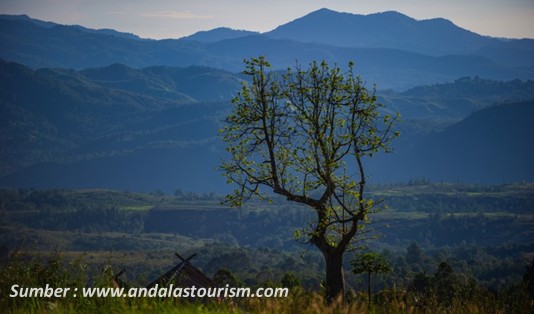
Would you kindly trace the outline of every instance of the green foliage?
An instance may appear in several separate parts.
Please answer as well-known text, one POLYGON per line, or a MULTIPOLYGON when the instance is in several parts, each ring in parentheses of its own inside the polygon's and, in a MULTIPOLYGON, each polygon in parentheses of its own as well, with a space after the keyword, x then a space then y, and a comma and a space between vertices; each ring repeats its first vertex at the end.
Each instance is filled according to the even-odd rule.
MULTIPOLYGON (((255 281, 264 266, 270 267, 270 279, 278 281, 285 272, 292 271, 301 279, 303 286, 310 289, 318 287, 324 265, 319 254, 311 251, 299 257, 300 244, 292 238, 294 230, 313 217, 306 208, 300 208, 275 197, 272 204, 249 202, 245 208, 232 209, 220 205, 218 201, 197 195, 196 200, 165 196, 162 203, 153 195, 101 190, 0 190, 1 225, 0 242, 12 249, 21 245, 37 251, 59 249, 67 251, 105 252, 109 251, 136 256, 134 261, 124 260, 126 267, 136 273, 154 274, 155 268, 162 267, 157 250, 175 250, 178 242, 181 250, 202 247, 208 243, 218 243, 206 250, 191 249, 190 254, 200 253, 198 264, 211 274, 221 268, 228 268, 241 280, 255 281), (242 269, 231 255, 241 256, 251 269, 242 269), (221 249, 212 250, 217 244, 221 249)), ((458 271, 476 279, 479 284, 497 290, 504 289, 509 283, 519 281, 524 269, 524 256, 533 250, 531 238, 532 221, 527 211, 532 198, 532 186, 527 184, 499 186, 480 186, 446 185, 442 187, 438 185, 392 185, 373 190, 380 198, 389 195, 404 195, 404 203, 415 198, 425 199, 428 209, 423 212, 417 207, 409 212, 398 211, 394 208, 375 214, 376 219, 391 226, 379 230, 386 236, 375 245, 392 250, 386 255, 395 271, 389 275, 373 278, 374 290, 394 286, 406 286, 411 278, 418 272, 432 273, 441 261, 445 260, 458 271), (434 198, 436 209, 444 204, 457 211, 454 215, 446 212, 436 216, 427 214, 434 198), (469 207, 461 207, 469 196, 474 212, 469 212, 469 207), (515 204, 508 212, 502 207, 504 203, 515 204), (475 212, 486 209, 487 213, 480 215, 475 212)), ((347 287, 365 290, 365 278, 347 276, 347 287)), ((172 257, 173 251, 165 254, 172 257)))
POLYGON ((417 308, 421 309, 430 308, 434 308, 440 311, 454 312, 462 308, 478 312, 498 312, 502 311, 507 312, 527 313, 529 310, 529 299, 526 287, 517 284, 511 285, 497 294, 488 290, 477 284, 476 280, 457 275, 449 264, 441 261, 432 277, 424 273, 417 273, 408 286, 408 291, 415 300, 417 308))
POLYGON ((396 135, 390 130, 395 119, 387 115, 381 117, 376 97, 365 89, 360 78, 354 76, 351 63, 348 73, 342 73, 339 67, 330 68, 326 62, 310 64, 309 70, 302 70, 299 66, 295 70, 289 69, 280 78, 274 72, 266 72, 271 65, 263 58, 247 60, 245 74, 251 78, 251 86, 245 84, 233 103, 233 111, 226 119, 226 125, 220 130, 232 158, 222 164, 221 168, 229 183, 234 183, 239 187, 226 200, 237 207, 254 195, 264 199, 269 196, 259 188, 266 187, 290 200, 310 206, 317 211, 318 219, 306 236, 308 240, 321 239, 331 246, 347 245, 356 231, 353 225, 348 228, 347 224, 364 220, 374 203, 363 198, 363 188, 365 184, 365 175, 363 171, 362 158, 371 156, 381 150, 388 150, 389 141, 396 135), (352 173, 359 174, 353 179, 352 173))
POLYGON ((241 287, 242 283, 235 277, 233 273, 226 269, 222 268, 217 271, 213 276, 213 280, 218 287, 224 287, 227 285, 230 287, 241 287))
MULTIPOLYGON (((211 276, 220 268, 228 268, 237 279, 247 285, 256 286, 267 280, 278 283, 286 272, 292 272, 300 279, 304 289, 318 291, 325 266, 320 253, 312 250, 300 251, 302 246, 292 239, 293 230, 310 219, 309 210, 289 205, 286 201, 274 197, 272 204, 249 202, 244 208, 234 209, 221 206, 218 201, 197 194, 196 200, 165 196, 162 202, 154 195, 102 190, 0 190, 1 218, 0 244, 4 244, 0 260, 4 260, 6 250, 21 246, 35 252, 60 249, 70 256, 79 256, 81 252, 87 252, 86 262, 90 268, 99 270, 104 263, 127 269, 137 282, 145 284, 175 262, 172 254, 177 250, 184 255, 199 253, 193 262, 211 276), (107 215, 105 210, 111 203, 115 209, 107 215), (231 236, 234 240, 230 246, 226 241, 231 236), (78 213, 77 208, 86 208, 78 213), (84 215, 77 220, 77 214, 84 215)), ((533 185, 477 186, 427 184, 386 186, 372 191, 382 197, 386 195, 403 195, 407 200, 416 197, 427 200, 428 211, 432 210, 432 200, 435 196, 437 207, 446 204, 457 211, 453 215, 445 212, 438 217, 416 210, 405 212, 392 209, 373 215, 379 219, 390 217, 391 227, 380 230, 386 235, 376 246, 390 249, 384 252, 394 271, 386 276, 373 276, 373 292, 376 298, 381 289, 407 287, 419 273, 432 277, 439 264, 444 261, 451 265, 464 288, 460 295, 481 295, 480 289, 502 292, 509 291, 511 300, 517 300, 511 286, 521 281, 526 265, 526 258, 534 248, 531 240, 532 220, 527 211, 533 185), (463 206, 466 197, 472 198, 473 212, 463 206), (482 227, 492 231, 485 236, 475 236, 482 227), (485 209, 489 211, 479 218, 476 211, 485 209), (517 205, 510 207, 497 210, 505 203, 517 205), (443 229, 443 235, 436 232, 443 229)), ((347 289, 365 290, 367 282, 363 276, 347 276, 347 289)), ((345 273, 351 269, 345 266, 345 273)))
MULTIPOLYGON (((58 300, 54 299, 48 300, 37 297, 21 298, 20 297, 14 298, 9 297, 12 285, 17 284, 21 287, 43 287, 47 284, 53 287, 66 287, 79 288, 83 287, 87 279, 87 271, 80 259, 68 262, 64 259, 60 253, 54 253, 44 262, 37 258, 29 257, 16 250, 10 255, 8 260, 0 266, 0 300, 0 307, 9 311, 17 310, 38 311, 41 307, 45 308, 52 303, 58 300)), ((78 303, 81 300, 73 300, 78 303)), ((77 305, 82 305, 81 302, 77 305)))
POLYGON ((392 270, 386 258, 381 254, 374 252, 367 252, 357 255, 351 260, 352 272, 356 274, 369 273, 373 273, 377 274, 388 273, 392 270))
POLYGON ((371 274, 381 274, 388 273, 392 271, 392 269, 384 255, 374 252, 366 252, 355 256, 351 261, 352 271, 354 274, 358 274, 367 273, 368 287, 368 303, 370 307, 371 301, 371 274))
POLYGON ((380 112, 382 105, 377 102, 376 96, 365 88, 362 80, 353 74, 353 63, 349 63, 348 71, 343 74, 338 66, 331 67, 324 61, 320 63, 312 62, 306 70, 297 65, 294 70, 290 68, 281 76, 269 71, 270 65, 263 56, 245 61, 245 73, 250 79, 250 85, 245 83, 233 102, 232 112, 225 119, 226 123, 220 131, 231 157, 222 163, 221 168, 228 181, 237 185, 237 189, 226 198, 229 205, 240 206, 252 197, 269 198, 269 193, 281 195, 289 200, 303 205, 315 211, 316 219, 305 232, 304 240, 318 247, 325 257, 329 300, 333 301, 337 294, 345 295, 341 268, 342 256, 364 224, 369 222, 367 215, 374 210, 375 202, 365 197, 364 192, 367 177, 364 170, 364 160, 381 151, 389 151, 390 141, 399 134, 391 129, 397 118, 380 112), (260 189, 267 188, 267 193, 260 189))
POLYGON ((280 281, 282 287, 286 287, 292 289, 297 287, 301 287, 301 282, 299 278, 292 272, 286 272, 280 281))
MULTIPOLYGON (((288 298, 246 298, 220 302, 213 300, 191 303, 176 299, 156 298, 91 298, 71 297, 63 298, 9 298, 6 293, 0 293, 0 305, 4 313, 40 313, 44 312, 63 313, 94 313, 98 312, 117 313, 367 313, 365 296, 358 294, 351 294, 347 303, 342 303, 340 298, 328 305, 319 293, 293 288, 288 298)), ((371 303, 371 313, 529 313, 531 307, 526 285, 516 284, 498 293, 489 291, 473 283, 463 284, 447 265, 443 264, 432 277, 427 277, 424 284, 434 287, 442 285, 444 293, 431 287, 424 294, 411 288, 408 292, 400 290, 383 290, 376 294, 371 303), (445 290, 452 287, 455 292, 450 299, 443 300, 445 290)), ((108 267, 96 274, 89 273, 83 259, 68 262, 58 252, 44 259, 29 258, 19 252, 11 255, 8 263, 0 265, 0 291, 10 291, 10 286, 15 283, 26 286, 42 286, 47 283, 52 286, 79 288, 89 285, 103 287, 110 287, 113 274, 108 267)))
POLYGON ((455 274, 451 266, 445 262, 443 262, 438 265, 436 272, 433 277, 433 284, 436 290, 436 294, 440 303, 450 306, 453 300, 457 295, 459 291, 459 280, 455 274))
POLYGON ((526 266, 526 271, 523 277, 523 281, 526 286, 528 291, 530 295, 534 297, 534 258, 530 264, 526 266))

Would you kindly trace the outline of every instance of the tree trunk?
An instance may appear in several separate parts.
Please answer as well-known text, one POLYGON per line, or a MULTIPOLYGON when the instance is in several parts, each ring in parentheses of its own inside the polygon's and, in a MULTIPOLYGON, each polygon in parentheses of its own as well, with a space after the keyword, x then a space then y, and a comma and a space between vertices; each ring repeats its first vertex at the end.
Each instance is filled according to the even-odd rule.
POLYGON ((371 272, 368 272, 368 309, 370 309, 371 305, 371 272))
POLYGON ((325 259, 326 265, 326 276, 327 302, 331 303, 337 299, 335 298, 341 297, 344 301, 345 288, 343 271, 342 264, 342 251, 341 253, 337 250, 329 250, 326 252, 322 252, 325 259))

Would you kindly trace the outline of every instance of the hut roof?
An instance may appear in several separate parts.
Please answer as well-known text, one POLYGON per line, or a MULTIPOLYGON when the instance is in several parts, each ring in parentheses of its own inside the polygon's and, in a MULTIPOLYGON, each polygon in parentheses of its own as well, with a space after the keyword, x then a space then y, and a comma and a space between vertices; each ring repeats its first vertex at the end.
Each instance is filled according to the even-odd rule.
POLYGON ((197 268, 192 265, 190 261, 196 254, 192 255, 186 259, 182 258, 178 253, 174 254, 182 261, 153 281, 146 288, 151 288, 157 284, 161 286, 166 286, 172 283, 176 287, 190 287, 194 286, 198 288, 201 287, 207 288, 211 287, 215 287, 215 282, 197 268))

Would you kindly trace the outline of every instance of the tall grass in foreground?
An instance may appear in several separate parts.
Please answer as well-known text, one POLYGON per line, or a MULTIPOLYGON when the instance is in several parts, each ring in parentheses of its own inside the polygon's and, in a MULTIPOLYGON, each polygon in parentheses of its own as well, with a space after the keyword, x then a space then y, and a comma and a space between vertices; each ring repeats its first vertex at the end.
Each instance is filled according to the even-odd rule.
POLYGON ((218 301, 211 300, 195 303, 188 302, 184 300, 152 298, 86 298, 69 296, 65 298, 10 298, 11 285, 17 284, 23 287, 43 287, 47 284, 54 287, 82 288, 88 286, 101 287, 112 286, 112 273, 105 270, 91 276, 81 257, 76 260, 66 260, 57 252, 45 260, 14 252, 9 259, 0 266, 0 312, 5 313, 337 313, 341 314, 346 313, 534 313, 525 287, 519 283, 498 294, 481 288, 457 295, 445 302, 436 293, 431 292, 423 296, 401 291, 383 291, 375 295, 371 305, 367 305, 367 296, 363 293, 352 293, 348 295, 345 304, 338 300, 329 305, 325 303, 324 297, 320 293, 306 291, 300 288, 293 289, 288 298, 249 298, 218 301))

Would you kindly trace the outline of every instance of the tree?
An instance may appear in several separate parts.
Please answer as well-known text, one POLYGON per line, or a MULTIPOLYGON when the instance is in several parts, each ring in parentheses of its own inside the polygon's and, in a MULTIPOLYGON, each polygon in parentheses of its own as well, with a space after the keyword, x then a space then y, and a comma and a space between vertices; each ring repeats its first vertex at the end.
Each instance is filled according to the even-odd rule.
POLYGON ((523 276, 523 281, 525 284, 530 295, 531 300, 531 304, 534 310, 534 258, 530 264, 531 265, 527 265, 525 274, 523 276))
POLYGON ((281 279, 281 281, 280 282, 282 286, 291 289, 302 286, 301 285, 301 282, 299 278, 292 272, 286 272, 281 279))
POLYGON ((366 273, 368 286, 367 285, 368 297, 368 303, 370 308, 371 300, 371 274, 388 273, 392 271, 390 266, 384 255, 374 252, 367 252, 356 256, 351 262, 353 268, 352 270, 354 274, 359 274, 366 273))
POLYGON ((458 278, 449 264, 445 262, 441 262, 438 266, 436 271, 432 279, 435 293, 440 303, 448 307, 451 306, 454 299, 458 293, 460 286, 458 278))
POLYGON ((291 201, 304 205, 315 211, 316 220, 298 234, 321 251, 326 263, 326 279, 327 297, 330 302, 339 295, 344 296, 344 280, 342 266, 343 254, 362 231, 361 226, 368 221, 368 214, 372 212, 377 204, 365 196, 366 175, 364 171, 364 159, 380 151, 389 151, 390 141, 399 134, 392 131, 393 122, 398 118, 383 113, 375 95, 364 87, 361 79, 353 74, 353 63, 349 64, 349 70, 344 74, 338 66, 331 68, 326 62, 310 64, 306 71, 297 65, 294 69, 289 68, 282 76, 269 70, 270 64, 262 57, 245 60, 245 75, 249 77, 250 83, 244 83, 241 90, 233 100, 232 112, 226 117, 221 133, 231 158, 222 162, 221 168, 229 183, 237 184, 237 189, 226 197, 227 203, 237 207, 254 196, 267 200, 274 194, 280 195, 291 201), (259 188, 267 188, 267 193, 259 188))
POLYGON ((240 281, 236 278, 232 272, 224 268, 221 268, 214 274, 213 279, 217 287, 223 287, 227 285, 229 285, 229 287, 241 287, 241 285, 240 281))
POLYGON ((415 272, 420 272, 424 270, 425 259, 426 259, 424 252, 416 242, 413 242, 407 249, 406 257, 406 261, 410 266, 411 270, 415 272))
MULTIPOLYGON (((421 272, 416 274, 408 286, 408 290, 417 294, 422 301, 420 302, 431 302, 431 300, 436 300, 441 306, 450 307, 452 304, 454 299, 458 296, 461 289, 473 289, 473 286, 469 287, 470 283, 467 283, 462 287, 459 279, 449 264, 445 262, 441 262, 438 266, 433 276, 431 276, 421 272)), ((464 290, 464 297, 467 291, 468 290, 464 290)))

